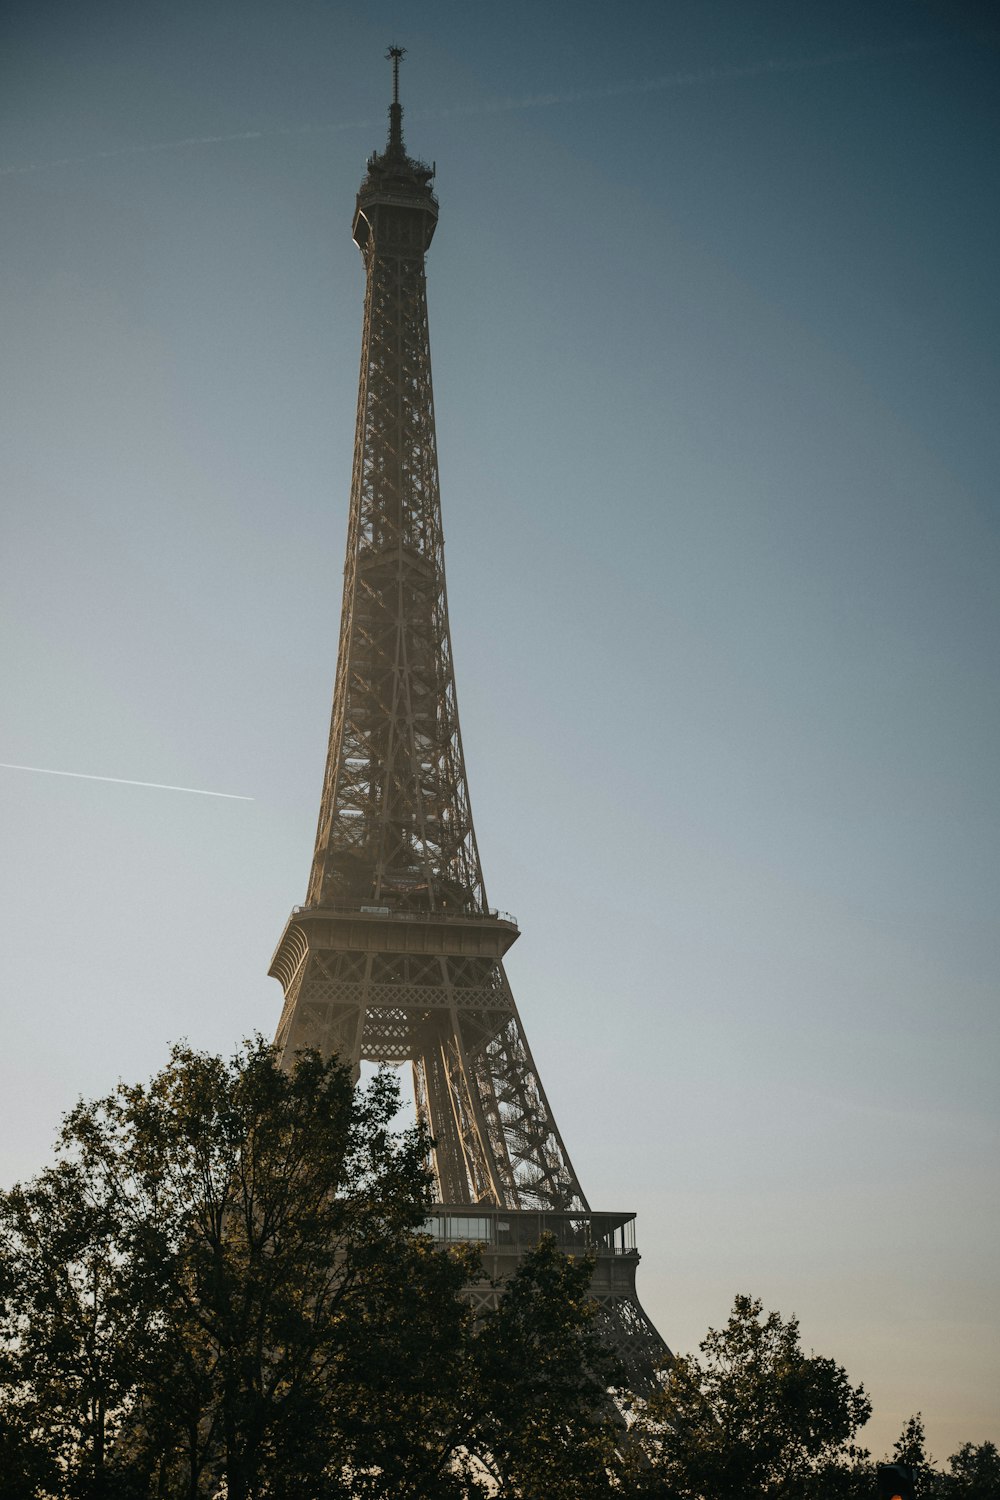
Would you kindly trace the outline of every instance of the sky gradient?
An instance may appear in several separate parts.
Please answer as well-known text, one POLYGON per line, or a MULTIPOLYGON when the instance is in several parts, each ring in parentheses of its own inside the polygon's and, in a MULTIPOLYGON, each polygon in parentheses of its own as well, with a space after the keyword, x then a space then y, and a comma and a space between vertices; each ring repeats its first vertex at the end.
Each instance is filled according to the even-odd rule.
POLYGON ((441 218, 427 270, 451 618, 472 802, 490 897, 523 927, 507 968, 546 1088, 591 1204, 638 1211, 639 1296, 672 1347, 688 1351, 745 1290, 801 1321, 805 1347, 840 1360, 876 1403, 866 1440, 879 1455, 919 1408, 936 1458, 1000 1434, 998 975, 998 192, 998 31, 988 5, 909 3, 451 4, 15 3, 0 21, 0 230, 3 763, 230 793, 230 800, 2 769, 3 1184, 45 1163, 59 1117, 76 1100, 160 1067, 172 1039, 222 1051, 277 1024, 281 992, 265 972, 289 909, 305 895, 335 668, 364 282, 349 223, 366 156, 384 141, 390 40, 409 48, 401 79, 408 149, 437 163, 441 218))

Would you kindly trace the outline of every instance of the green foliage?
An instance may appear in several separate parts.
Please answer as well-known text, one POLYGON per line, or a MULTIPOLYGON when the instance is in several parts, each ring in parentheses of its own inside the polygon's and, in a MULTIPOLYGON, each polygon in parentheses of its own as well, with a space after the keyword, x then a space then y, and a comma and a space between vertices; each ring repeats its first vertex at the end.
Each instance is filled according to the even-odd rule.
POLYGON ((907 1420, 893 1448, 890 1461, 908 1466, 912 1470, 916 1491, 925 1500, 930 1496, 941 1494, 940 1474, 933 1468, 933 1462, 926 1453, 926 1442, 922 1413, 918 1412, 907 1420))
POLYGON ((397 1100, 387 1077, 356 1094, 344 1069, 306 1054, 289 1074, 277 1068, 270 1048, 259 1041, 230 1063, 180 1048, 148 1087, 124 1088, 99 1104, 79 1107, 67 1120, 62 1143, 73 1152, 91 1196, 114 1207, 120 1256, 141 1286, 147 1344, 130 1366, 135 1380, 127 1421, 110 1461, 155 1493, 173 1493, 183 1483, 213 1487, 224 1473, 229 1500, 257 1494, 282 1494, 286 1485, 319 1478, 329 1463, 331 1400, 352 1357, 348 1350, 390 1265, 400 1264, 426 1203, 425 1144, 416 1132, 394 1137, 388 1128, 397 1100))
POLYGON ((553 1236, 545 1236, 523 1261, 505 1290, 495 1314, 486 1321, 475 1342, 480 1414, 471 1440, 486 1461, 500 1496, 520 1496, 527 1500, 584 1500, 611 1493, 610 1470, 614 1467, 622 1430, 607 1393, 622 1380, 617 1360, 602 1343, 593 1325, 595 1307, 590 1296, 591 1261, 567 1259, 557 1248, 553 1236))
POLYGON ((20 1471, 22 1485, 46 1486, 59 1475, 67 1495, 85 1495, 94 1490, 121 1427, 121 1413, 134 1384, 133 1372, 145 1343, 141 1280, 118 1243, 114 1204, 107 1193, 92 1197, 80 1163, 66 1159, 24 1188, 15 1187, 0 1206, 0 1335, 3 1341, 4 1398, 0 1407, 0 1430, 8 1461, 7 1474, 20 1471))
POLYGON ((800 1346, 798 1320, 783 1321, 778 1313, 764 1314, 761 1302, 739 1295, 725 1329, 710 1330, 700 1347, 701 1357, 675 1358, 666 1369, 661 1387, 637 1414, 634 1430, 651 1467, 639 1480, 640 1489, 675 1500, 748 1500, 753 1497, 849 1496, 863 1476, 858 1470, 867 1456, 853 1446, 853 1438, 872 1412, 863 1387, 852 1387, 843 1368, 830 1359, 805 1355, 800 1346))
POLYGON ((359 1448, 377 1429, 382 1447, 399 1425, 400 1393, 421 1387, 427 1361, 461 1346, 469 1313, 456 1295, 470 1271, 459 1258, 434 1254, 419 1230, 427 1206, 426 1142, 418 1131, 392 1133, 397 1091, 387 1076, 356 1092, 343 1068, 306 1054, 290 1074, 278 1069, 270 1048, 259 1040, 230 1062, 179 1047, 149 1086, 123 1087, 104 1100, 76 1107, 64 1124, 58 1165, 2 1199, 0 1274, 6 1364, 0 1406, 0 1440, 24 1469, 21 1495, 198 1495, 214 1493, 224 1475, 230 1500, 251 1496, 349 1492, 341 1482, 344 1469, 369 1459, 359 1448), (20 1453, 45 1455, 32 1468, 20 1453))
POLYGON ((956 1500, 1000 1500, 1000 1453, 993 1442, 986 1442, 977 1446, 967 1442, 949 1459, 948 1494, 956 1500))
POLYGON ((449 1500, 482 1495, 579 1497, 606 1492, 610 1426, 605 1395, 612 1370, 593 1332, 587 1264, 569 1262, 547 1241, 527 1258, 494 1312, 477 1320, 461 1290, 482 1275, 478 1255, 470 1247, 443 1253, 421 1230, 429 1203, 426 1137, 418 1130, 392 1131, 399 1095, 389 1074, 356 1091, 341 1066, 306 1053, 290 1073, 278 1069, 271 1049, 259 1039, 229 1062, 180 1047, 147 1086, 121 1087, 104 1100, 78 1106, 65 1121, 56 1166, 0 1198, 0 1500, 168 1500, 226 1495, 227 1500, 449 1500))
POLYGON ((991 1441, 977 1446, 967 1442, 948 1461, 948 1471, 944 1474, 935 1467, 933 1458, 928 1455, 922 1413, 918 1412, 907 1420, 893 1448, 892 1461, 908 1464, 913 1469, 916 1493, 920 1500, 1000 1500, 1000 1453, 991 1441))
MULTIPOLYGON (((565 1257, 547 1235, 522 1261, 491 1312, 475 1314, 463 1291, 483 1277, 479 1253, 469 1246, 443 1251, 421 1230, 430 1204, 426 1138, 420 1130, 393 1131, 399 1093, 390 1074, 357 1091, 340 1065, 307 1053, 286 1073, 260 1039, 229 1061, 179 1046, 152 1081, 76 1107, 64 1124, 55 1165, 0 1197, 0 1500, 428 1500, 591 1500, 610 1495, 660 1496, 662 1500, 861 1500, 874 1492, 874 1468, 853 1440, 871 1411, 867 1397, 834 1361, 802 1353, 798 1324, 739 1296, 725 1329, 709 1331, 697 1357, 674 1359, 648 1402, 633 1402, 634 1422, 628 1438, 608 1397, 622 1373, 597 1334, 589 1262, 565 1257)), ((920 1500, 999 1500, 1000 1456, 992 1444, 962 1447, 941 1476, 927 1458, 920 1414, 905 1425, 893 1456, 916 1467, 920 1500)))
POLYGON ((908 1418, 892 1450, 891 1461, 905 1465, 918 1472, 928 1464, 925 1448, 925 1435, 922 1414, 919 1412, 908 1418))

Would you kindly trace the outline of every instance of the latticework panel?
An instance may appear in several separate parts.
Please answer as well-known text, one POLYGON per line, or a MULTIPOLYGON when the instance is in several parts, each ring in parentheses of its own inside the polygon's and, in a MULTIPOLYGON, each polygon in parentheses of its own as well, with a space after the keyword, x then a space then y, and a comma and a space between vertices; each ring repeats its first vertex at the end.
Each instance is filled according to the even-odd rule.
POLYGON ((469 802, 458 717, 446 598, 420 209, 373 204, 363 247, 368 274, 343 610, 329 754, 308 901, 315 905, 355 899, 390 900, 398 907, 429 911, 480 911, 486 903, 469 802))
POLYGON ((598 1306, 596 1325, 603 1342, 613 1349, 623 1364, 630 1390, 638 1395, 644 1395, 655 1387, 657 1370, 671 1357, 671 1351, 643 1310, 636 1297, 632 1296, 597 1298, 598 1306))
POLYGON ((443 955, 317 951, 299 968, 287 998, 277 1042, 287 1058, 305 1046, 338 1053, 356 1070, 362 1060, 384 1063, 413 1062, 416 1092, 435 1140, 434 1173, 440 1202, 491 1202, 512 1209, 585 1209, 585 1200, 545 1095, 502 967, 491 960, 443 955))

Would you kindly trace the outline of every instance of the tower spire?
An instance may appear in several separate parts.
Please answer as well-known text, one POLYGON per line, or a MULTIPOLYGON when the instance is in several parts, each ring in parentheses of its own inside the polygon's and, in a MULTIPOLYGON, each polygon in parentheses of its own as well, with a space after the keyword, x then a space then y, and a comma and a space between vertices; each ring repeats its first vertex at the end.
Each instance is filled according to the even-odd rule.
POLYGON ((387 154, 396 155, 405 155, 402 132, 402 108, 399 98, 399 73, 400 63, 407 50, 394 44, 387 48, 386 59, 392 61, 393 71, 393 99, 389 109, 389 133, 387 145, 387 154))

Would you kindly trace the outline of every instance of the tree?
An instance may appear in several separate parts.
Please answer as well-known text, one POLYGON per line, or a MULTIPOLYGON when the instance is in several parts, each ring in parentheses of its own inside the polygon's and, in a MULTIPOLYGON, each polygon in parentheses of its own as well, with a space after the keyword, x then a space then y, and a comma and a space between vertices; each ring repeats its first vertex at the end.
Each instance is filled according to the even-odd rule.
POLYGON ((925 1432, 922 1413, 918 1412, 908 1418, 893 1448, 890 1461, 906 1465, 912 1470, 916 1493, 924 1500, 935 1500, 953 1493, 950 1481, 935 1467, 933 1459, 927 1454, 925 1432))
POLYGON ((591 1261, 564 1256, 548 1234, 523 1260, 474 1342, 479 1408, 469 1439, 485 1463, 500 1496, 516 1496, 528 1500, 587 1500, 610 1493, 622 1428, 608 1393, 622 1382, 622 1369, 617 1359, 601 1341, 594 1324, 595 1305, 590 1295, 591 1261))
POLYGON ((8 1484, 12 1473, 19 1473, 23 1496, 59 1484, 67 1495, 99 1493, 132 1387, 143 1338, 142 1298, 130 1265, 119 1251, 113 1202, 90 1196, 80 1163, 65 1159, 25 1187, 15 1187, 0 1203, 0 1338, 3 1348, 0 1430, 8 1484))
POLYGON ((892 1450, 891 1461, 908 1466, 917 1474, 929 1468, 932 1462, 926 1454, 925 1430, 921 1411, 908 1418, 892 1450))
POLYGON ((305 1054, 290 1073, 279 1069, 270 1048, 259 1039, 230 1062, 180 1047, 148 1086, 123 1087, 97 1104, 80 1104, 64 1122, 58 1165, 1 1201, 3 1333, 10 1354, 0 1411, 11 1433, 29 1433, 36 1447, 54 1457, 63 1494, 207 1494, 225 1477, 229 1499, 299 1493, 307 1482, 336 1495, 340 1470, 359 1463, 358 1435, 393 1417, 392 1403, 371 1373, 393 1360, 386 1349, 401 1303, 434 1305, 432 1348, 461 1343, 467 1312, 456 1294, 467 1272, 458 1260, 432 1253, 418 1231, 427 1211, 426 1141, 418 1130, 393 1134, 389 1127, 398 1102, 393 1082, 383 1075, 358 1092, 341 1066, 305 1054), (352 1426, 351 1413, 363 1399, 367 1421, 352 1426))
MULTIPOLYGON (((472 1351, 475 1330, 472 1308, 461 1296, 462 1288, 480 1275, 479 1252, 469 1246, 456 1246, 443 1253, 425 1235, 414 1235, 403 1247, 395 1266, 373 1265, 354 1315, 356 1321, 336 1391, 331 1390, 331 1428, 338 1433, 343 1454, 336 1484, 331 1481, 329 1464, 323 1496, 349 1494, 355 1500, 407 1500, 479 1494, 468 1449, 475 1407, 476 1382, 472 1351)), ((289 1496, 301 1494, 291 1485, 289 1496)))
POLYGON ((479 1253, 470 1247, 441 1250, 422 1229, 429 1208, 428 1142, 421 1130, 392 1131, 399 1091, 388 1073, 358 1091, 340 1064, 305 1053, 287 1073, 260 1038, 229 1061, 180 1046, 148 1085, 121 1086, 105 1099, 77 1106, 64 1123, 56 1165, 0 1198, 0 1500, 198 1500, 222 1493, 234 1500, 468 1500, 477 1495, 587 1497, 607 1492, 612 1433, 606 1397, 615 1369, 594 1334, 588 1263, 568 1260, 547 1239, 526 1259, 490 1315, 475 1317, 462 1289, 482 1275, 479 1253))
POLYGON ((853 1438, 872 1412, 864 1387, 852 1387, 843 1368, 830 1359, 805 1354, 799 1344, 799 1321, 764 1312, 761 1301, 738 1295, 725 1329, 710 1330, 700 1346, 700 1356, 673 1358, 664 1371, 661 1386, 637 1412, 633 1428, 649 1467, 636 1481, 640 1492, 683 1500, 751 1500, 751 1496, 795 1500, 801 1496, 835 1496, 851 1494, 867 1455, 853 1445, 853 1438))
POLYGON ((997 1500, 1000 1495, 1000 1453, 994 1443, 988 1441, 977 1446, 967 1442, 948 1460, 950 1472, 946 1493, 956 1500, 997 1500))

